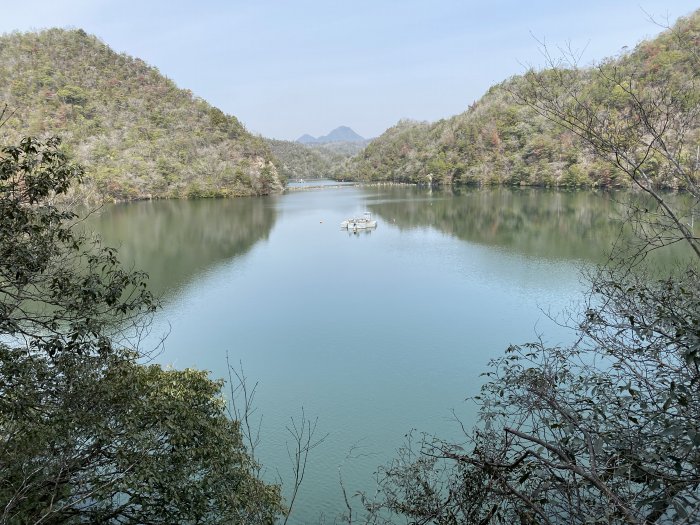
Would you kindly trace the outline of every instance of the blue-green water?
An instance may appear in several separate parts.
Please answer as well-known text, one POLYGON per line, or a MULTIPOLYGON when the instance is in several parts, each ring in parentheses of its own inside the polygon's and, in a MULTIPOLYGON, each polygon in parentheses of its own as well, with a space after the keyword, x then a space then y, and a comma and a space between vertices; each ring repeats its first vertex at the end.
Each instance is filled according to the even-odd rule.
POLYGON ((575 303, 584 288, 578 270, 601 260, 619 230, 617 205, 606 195, 536 191, 482 190, 456 194, 405 187, 368 188, 347 187, 298 192, 271 198, 223 200, 146 202, 105 208, 91 223, 111 245, 120 245, 123 260, 149 272, 154 290, 163 295, 164 307, 154 320, 153 335, 170 332, 158 361, 180 368, 192 366, 211 370, 213 377, 227 377, 226 352, 234 363, 241 362, 250 383, 258 382, 256 404, 262 419, 258 456, 267 467, 267 478, 290 478, 286 425, 302 412, 318 421, 317 436, 328 435, 312 453, 291 523, 316 523, 322 515, 328 522, 345 510, 338 478, 340 468, 348 492, 373 489, 373 471, 390 459, 411 429, 457 438, 460 432, 452 410, 469 426, 474 422, 474 409, 464 398, 477 393, 486 364, 510 344, 531 341, 540 333, 551 344, 568 342, 574 336, 550 320, 545 312, 557 313, 575 303), (339 230, 340 221, 370 209, 379 223, 375 231, 356 233, 339 230))

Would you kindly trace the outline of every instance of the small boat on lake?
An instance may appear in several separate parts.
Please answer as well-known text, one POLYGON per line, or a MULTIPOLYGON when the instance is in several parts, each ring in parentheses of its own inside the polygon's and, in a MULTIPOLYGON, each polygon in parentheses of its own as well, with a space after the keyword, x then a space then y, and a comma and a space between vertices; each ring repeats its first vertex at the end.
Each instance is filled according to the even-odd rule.
POLYGON ((343 220, 340 225, 342 229, 354 230, 363 229, 375 228, 377 225, 377 221, 372 219, 370 212, 365 212, 362 217, 359 217, 343 220))

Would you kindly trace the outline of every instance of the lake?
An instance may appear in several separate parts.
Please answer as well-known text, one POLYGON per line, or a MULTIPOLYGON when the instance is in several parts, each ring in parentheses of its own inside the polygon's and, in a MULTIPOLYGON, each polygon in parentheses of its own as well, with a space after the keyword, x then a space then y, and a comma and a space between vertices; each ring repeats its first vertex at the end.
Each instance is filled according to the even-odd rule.
POLYGON ((489 360, 502 354, 509 344, 532 341, 540 334, 548 344, 566 344, 574 337, 547 316, 575 306, 585 288, 579 270, 602 261, 620 229, 618 198, 606 193, 495 189, 440 191, 404 186, 366 187, 329 185, 312 191, 296 191, 280 196, 250 199, 140 202, 106 207, 88 223, 111 245, 119 247, 122 261, 149 272, 152 289, 163 297, 164 308, 155 317, 152 335, 169 334, 157 361, 180 368, 191 366, 210 370, 213 377, 227 377, 226 354, 234 364, 241 363, 250 384, 258 383, 255 416, 262 415, 259 458, 265 465, 267 479, 290 478, 286 427, 302 413, 317 421, 317 436, 328 436, 312 453, 291 523, 330 521, 344 511, 339 472, 348 491, 372 490, 375 469, 389 460, 411 430, 459 439, 455 414, 470 427, 475 421, 474 407, 464 399, 477 393, 489 360), (370 210, 379 223, 375 230, 355 233, 339 229, 341 220, 370 210))

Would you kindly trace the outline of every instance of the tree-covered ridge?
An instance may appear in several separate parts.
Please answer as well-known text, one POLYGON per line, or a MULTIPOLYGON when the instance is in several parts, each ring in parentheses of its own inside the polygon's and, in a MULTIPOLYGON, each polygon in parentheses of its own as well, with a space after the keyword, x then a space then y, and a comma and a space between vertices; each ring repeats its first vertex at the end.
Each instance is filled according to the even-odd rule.
POLYGON ((287 179, 297 179, 342 178, 347 171, 349 161, 363 150, 371 141, 366 139, 351 141, 321 142, 308 142, 265 139, 277 162, 278 168, 282 176, 287 179))
MULTIPOLYGON (((583 146, 574 132, 556 125, 530 105, 521 103, 534 85, 546 85, 565 69, 572 85, 563 90, 560 81, 557 95, 563 97, 575 89, 584 103, 612 112, 606 117, 617 118, 621 127, 635 102, 616 79, 631 79, 638 84, 663 85, 669 97, 684 92, 689 108, 700 95, 693 59, 700 51, 700 12, 696 12, 653 40, 639 44, 633 51, 589 69, 580 69, 571 64, 555 62, 551 68, 514 77, 494 86, 464 113, 433 123, 400 122, 374 141, 352 162, 344 176, 360 180, 379 180, 431 184, 476 183, 573 187, 582 186, 607 187, 628 184, 610 164, 583 146)), ((678 138, 680 144, 697 143, 700 136, 697 115, 691 116, 695 121, 689 123, 687 136, 678 138)), ((661 173, 652 173, 660 186, 670 186, 670 181, 661 173)))
POLYGON ((288 141, 272 139, 266 139, 269 147, 278 162, 279 172, 287 179, 307 179, 332 178, 337 176, 350 154, 337 152, 330 149, 288 141))
POLYGON ((24 135, 44 136, 61 135, 65 149, 86 168, 86 178, 93 192, 118 200, 160 197, 230 196, 267 194, 280 191, 283 185, 272 155, 263 140, 248 133, 238 120, 193 95, 189 90, 178 88, 175 83, 139 59, 115 52, 97 38, 79 30, 50 29, 36 33, 12 33, 0 37, 0 100, 14 113, 2 130, 2 142, 8 143, 24 135))

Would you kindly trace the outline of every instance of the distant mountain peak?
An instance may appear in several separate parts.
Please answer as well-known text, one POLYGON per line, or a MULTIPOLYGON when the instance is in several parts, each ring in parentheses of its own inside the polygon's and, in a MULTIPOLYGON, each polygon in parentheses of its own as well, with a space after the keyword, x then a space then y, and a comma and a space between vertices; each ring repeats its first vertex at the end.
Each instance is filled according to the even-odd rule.
POLYGON ((303 143, 313 143, 318 142, 316 138, 308 134, 304 134, 296 140, 296 142, 303 143))
POLYGON ((320 144, 334 142, 362 142, 366 140, 347 126, 339 126, 326 135, 316 138, 306 133, 297 139, 297 142, 304 144, 320 144))

